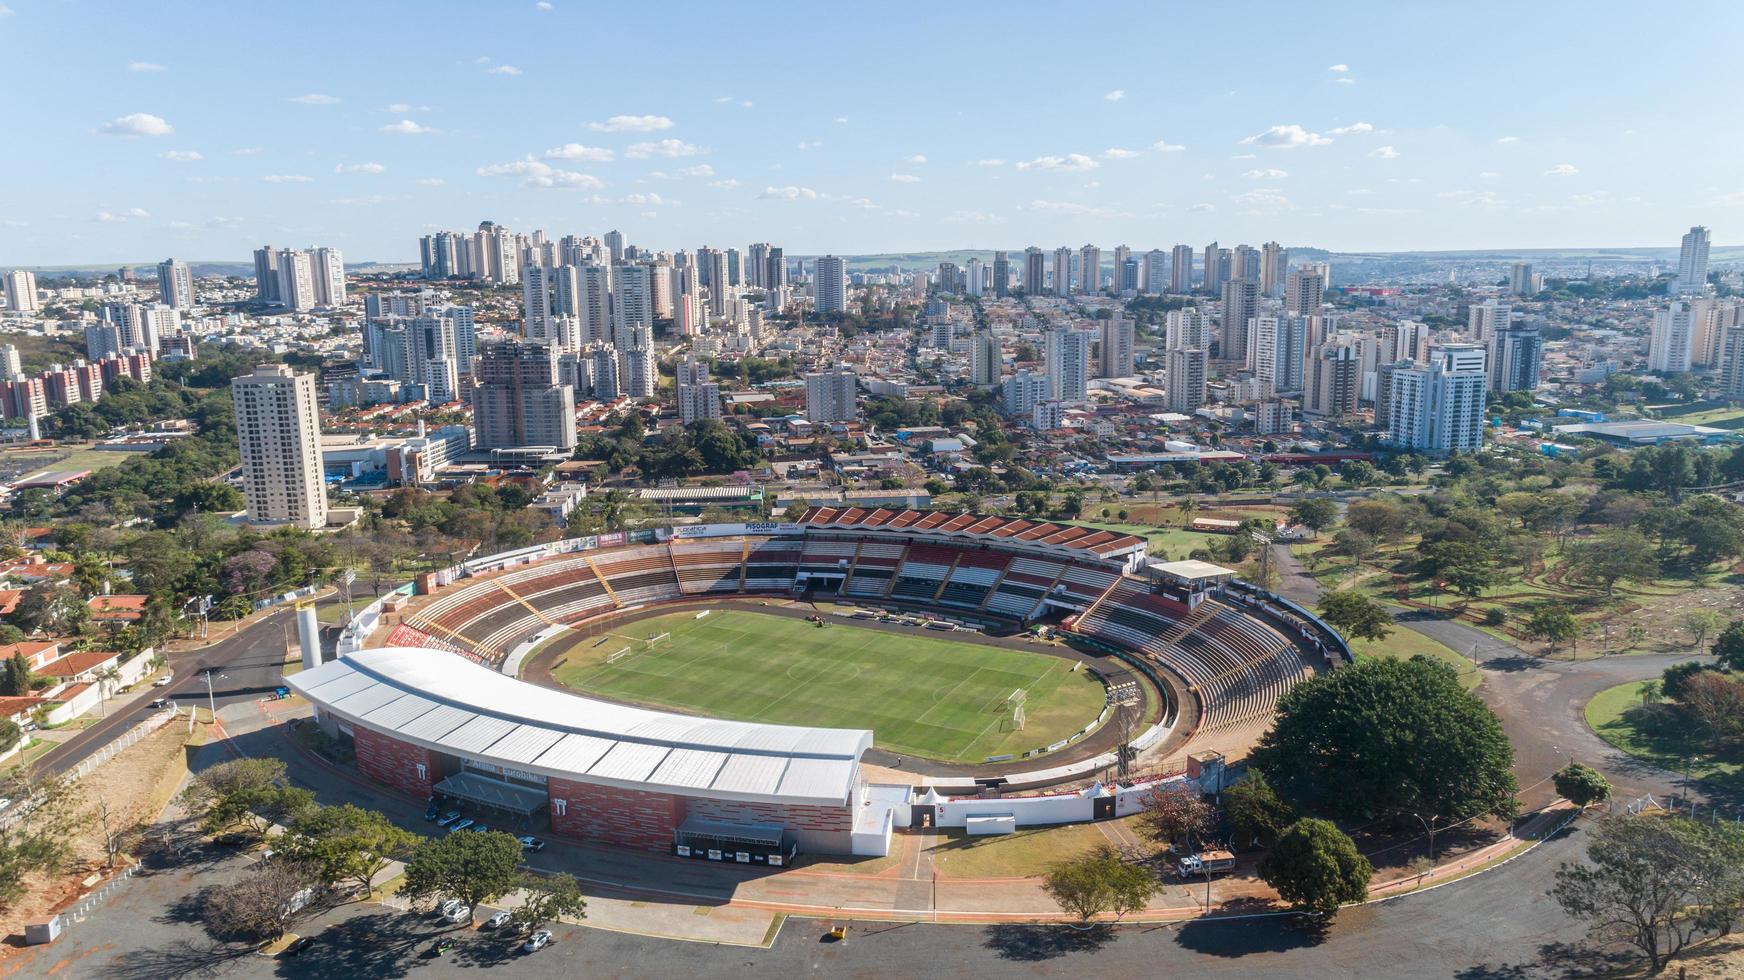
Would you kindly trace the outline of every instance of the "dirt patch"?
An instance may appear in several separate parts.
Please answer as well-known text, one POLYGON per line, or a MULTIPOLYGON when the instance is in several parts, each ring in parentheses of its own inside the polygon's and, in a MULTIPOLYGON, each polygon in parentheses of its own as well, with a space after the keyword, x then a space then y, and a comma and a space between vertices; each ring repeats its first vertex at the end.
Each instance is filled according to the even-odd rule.
MULTIPOLYGON (((0 911, 0 935, 20 935, 27 923, 40 922, 89 890, 82 883, 88 876, 104 871, 105 851, 100 808, 107 804, 110 828, 149 827, 163 810, 187 773, 184 745, 191 739, 184 726, 173 722, 125 750, 79 782, 73 853, 67 867, 57 872, 45 870, 27 876, 25 893, 18 901, 0 911)), ((0 956, 6 955, 6 947, 0 947, 0 956)))

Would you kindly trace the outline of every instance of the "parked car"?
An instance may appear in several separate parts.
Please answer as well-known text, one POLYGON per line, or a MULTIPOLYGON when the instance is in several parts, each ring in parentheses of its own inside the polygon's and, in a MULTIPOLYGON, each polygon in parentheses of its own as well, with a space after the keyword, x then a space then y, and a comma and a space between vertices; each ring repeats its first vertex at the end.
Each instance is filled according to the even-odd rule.
POLYGON ((170 685, 174 679, 173 673, 166 673, 153 682, 153 687, 162 687, 170 685))
POLYGON ((426 810, 424 816, 424 820, 433 822, 437 820, 440 814, 440 806, 436 803, 431 801, 426 810))
POLYGON ((497 929, 503 927, 509 922, 512 914, 508 911, 499 911, 491 916, 484 924, 484 928, 491 929, 497 929))
POLYGON ((447 827, 452 824, 461 819, 462 815, 459 810, 451 810, 444 814, 436 822, 439 827, 447 827))
POLYGON ((452 925, 471 921, 472 913, 470 906, 458 903, 452 908, 445 912, 443 916, 444 920, 452 925))
POLYGON ((531 836, 522 836, 518 838, 523 850, 536 853, 543 851, 547 844, 541 839, 531 836))
POLYGON ((471 832, 480 833, 489 832, 491 828, 482 823, 474 823, 468 828, 471 832))
POLYGON ((318 942, 315 936, 304 936, 297 939, 284 949, 282 955, 286 957, 298 957, 318 942))
POLYGON ((529 953, 538 951, 550 943, 552 939, 552 933, 548 930, 541 929, 533 933, 523 946, 523 950, 529 953))
POLYGON ((435 914, 439 917, 446 917, 452 912, 457 909, 465 907, 463 902, 458 899, 449 899, 440 904, 435 910, 435 914))
POLYGON ((447 828, 450 834, 459 832, 465 830, 474 825, 475 821, 470 818, 464 818, 450 825, 447 828))

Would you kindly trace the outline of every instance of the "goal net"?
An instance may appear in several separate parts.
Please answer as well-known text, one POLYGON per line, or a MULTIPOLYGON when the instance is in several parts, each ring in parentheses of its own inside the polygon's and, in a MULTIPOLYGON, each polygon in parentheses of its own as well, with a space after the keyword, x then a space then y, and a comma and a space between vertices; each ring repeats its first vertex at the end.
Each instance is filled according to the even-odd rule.
POLYGON ((1025 727, 1025 706, 1027 699, 1027 691, 1023 689, 1015 689, 1007 699, 1007 704, 1011 705, 1012 715, 1012 725, 1014 731, 1023 731, 1025 727))
POLYGON ((615 664, 630 655, 632 651, 631 647, 626 646, 608 655, 605 661, 609 664, 615 664))
POLYGON ((670 637, 670 632, 662 632, 646 639, 643 644, 644 648, 648 648, 670 637))

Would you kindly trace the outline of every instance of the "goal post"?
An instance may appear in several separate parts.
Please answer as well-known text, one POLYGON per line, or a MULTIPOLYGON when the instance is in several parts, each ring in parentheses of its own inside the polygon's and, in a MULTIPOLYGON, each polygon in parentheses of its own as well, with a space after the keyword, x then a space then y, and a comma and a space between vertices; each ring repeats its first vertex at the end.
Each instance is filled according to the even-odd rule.
POLYGON ((657 643, 670 637, 670 632, 662 632, 655 635, 648 637, 643 643, 644 648, 648 648, 653 646, 657 643))
POLYGON ((626 646, 608 655, 605 662, 609 664, 614 664, 622 660, 631 654, 633 648, 626 646))
POLYGON ((1012 710, 1012 725, 1014 731, 1024 731, 1026 719, 1025 712, 1025 706, 1027 699, 1027 689, 1015 689, 1006 700, 1006 704, 1010 705, 1012 710))

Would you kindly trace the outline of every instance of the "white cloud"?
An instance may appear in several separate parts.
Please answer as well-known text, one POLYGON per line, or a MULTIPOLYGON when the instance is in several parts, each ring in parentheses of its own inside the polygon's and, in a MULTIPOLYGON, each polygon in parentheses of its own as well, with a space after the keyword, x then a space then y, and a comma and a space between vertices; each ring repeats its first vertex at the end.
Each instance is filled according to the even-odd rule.
POLYGON ((235 149, 231 151, 233 155, 240 156, 254 156, 262 154, 265 150, 261 147, 247 147, 235 149))
POLYGON ((669 117, 656 115, 615 115, 603 122, 592 122, 587 125, 590 130, 605 132, 650 132, 669 129, 676 125, 669 117))
POLYGON ((520 177, 522 187, 544 189, 597 189, 604 186, 602 181, 589 174, 558 169, 529 155, 522 160, 480 167, 475 171, 478 176, 492 177, 499 176, 520 177))
POLYGON ((1004 165, 1005 161, 999 158, 984 158, 977 161, 977 166, 984 167, 1000 167, 1004 165))
POLYGON ((197 161, 203 159, 203 155, 197 151, 167 151, 161 155, 166 160, 185 162, 197 161))
POLYGON ((127 220, 125 215, 116 214, 108 211, 98 211, 94 216, 93 220, 103 223, 121 223, 127 220))
POLYGON ((781 187, 769 186, 757 196, 761 199, 776 200, 816 200, 821 196, 811 188, 793 185, 787 185, 781 187))
POLYGON ((506 64, 492 67, 487 70, 487 73, 511 76, 519 76, 523 74, 522 70, 515 66, 506 64))
POLYGON ((1328 67, 1328 71, 1342 74, 1350 71, 1348 64, 1340 63, 1328 67))
POLYGON ((1511 144, 1521 142, 1520 138, 1516 136, 1505 136, 1500 138, 1495 141, 1499 144, 1511 144))
POLYGON ((676 173, 679 177, 702 178, 713 177, 715 173, 714 168, 708 164, 700 164, 679 169, 676 173))
POLYGON ((1275 213, 1294 209, 1294 205, 1278 190, 1270 188, 1258 188, 1232 196, 1231 201, 1241 213, 1275 213))
POLYGON ((12 8, 5 4, 0 4, 0 17, 8 17, 12 16, 17 12, 12 8))
POLYGON ((1041 156, 1029 161, 1021 161, 1016 164, 1018 170, 1032 169, 1053 171, 1080 172, 1096 168, 1100 165, 1092 158, 1084 154, 1074 153, 1062 156, 1056 155, 1041 156))
POLYGON ((1381 159, 1396 159, 1401 155, 1392 145, 1385 145, 1372 150, 1369 156, 1381 159))
POLYGON ((651 156, 658 156, 672 158, 695 156, 702 152, 699 147, 675 138, 669 138, 656 141, 642 142, 631 145, 624 152, 625 157, 631 159, 645 159, 651 156))
POLYGON ((1165 139, 1159 139, 1153 143, 1152 147, 1155 151, 1163 153, 1171 153, 1184 151, 1185 147, 1179 144, 1171 144, 1165 139))
POLYGON ((1120 101, 1125 98, 1126 92, 1122 89, 1115 89, 1106 93, 1103 98, 1108 101, 1115 102, 1120 101))
POLYGON ((446 182, 443 178, 435 177, 424 177, 416 180, 415 183, 421 186, 434 187, 444 186, 446 182))
POLYGON ((1298 124, 1273 125, 1264 132, 1239 140, 1241 144, 1262 146, 1287 149, 1309 146, 1325 145, 1332 142, 1330 138, 1307 130, 1298 124))
POLYGON ((928 160, 924 154, 915 154, 906 158, 905 162, 916 165, 926 164, 928 160))
POLYGON ((1492 179, 1500 177, 1500 173, 1493 171, 1481 171, 1477 176, 1483 179, 1492 179))
POLYGON ((849 117, 845 116, 836 116, 833 121, 838 124, 845 124, 849 122, 849 117))
POLYGON ((1192 212, 1205 213, 1216 211, 1215 205, 1208 203, 1199 203, 1191 206, 1188 210, 1192 212))
POLYGON ((311 182, 313 178, 306 175, 278 174, 273 174, 262 176, 262 181, 273 183, 304 183, 311 182))
POLYGON ((167 71, 166 66, 158 63, 143 61, 130 61, 127 67, 130 72, 153 73, 167 71))
POLYGON ((740 183, 737 179, 731 178, 724 178, 718 180, 712 181, 709 186, 719 189, 732 189, 738 187, 740 183))
POLYGON ((1560 163, 1543 172, 1545 176, 1558 177, 1565 177, 1577 175, 1579 172, 1578 168, 1571 164, 1567 163, 1560 163))
POLYGON ((1288 177, 1288 173, 1280 169, 1272 168, 1264 169, 1252 169, 1243 173, 1243 177, 1251 179, 1279 179, 1288 177))
POLYGON ((1328 135, 1336 136, 1364 134, 1373 132, 1375 128, 1372 124, 1360 121, 1351 125, 1328 130, 1328 135))
POLYGON ((554 9, 553 4, 545 0, 538 0, 540 1, 535 3, 535 9, 544 12, 548 12, 554 9))
POLYGON ((1350 85, 1356 84, 1356 80, 1354 78, 1347 76, 1341 76, 1332 80, 1337 84, 1350 85))
POLYGON ((1129 213, 1111 208, 1090 205, 1078 202, 1047 201, 1038 199, 1030 201, 1029 210, 1067 214, 1085 217, 1107 218, 1128 217, 1129 213))
POLYGON ((919 183, 922 179, 915 175, 900 173, 894 173, 890 175, 889 180, 893 182, 904 183, 919 183))
POLYGON ((544 155, 545 159, 584 160, 598 162, 611 162, 614 158, 614 153, 610 148, 592 147, 573 142, 545 150, 544 155))
POLYGON ((340 98, 329 95, 318 93, 311 93, 289 98, 289 101, 306 105, 330 105, 340 103, 340 98))
POLYGON ((802 141, 797 144, 796 148, 802 151, 820 148, 825 144, 820 140, 813 141, 802 141))
POLYGON ((431 127, 425 126, 409 119, 402 119, 394 123, 381 127, 380 131, 384 133, 406 135, 433 134, 439 131, 431 127))
POLYGON ((1139 151, 1123 148, 1109 148, 1104 151, 1102 155, 1105 159, 1130 159, 1141 155, 1139 151))
POLYGON ((649 206, 676 206, 679 202, 669 199, 665 199, 656 193, 636 193, 628 195, 624 198, 622 203, 634 205, 649 206))
POLYGON ((158 137, 173 134, 173 127, 161 117, 149 113, 137 112, 119 117, 103 125, 98 131, 103 134, 130 137, 158 137))
POLYGON ((385 171, 385 166, 375 162, 366 162, 357 164, 341 164, 336 166, 334 172, 341 174, 379 174, 385 171))

